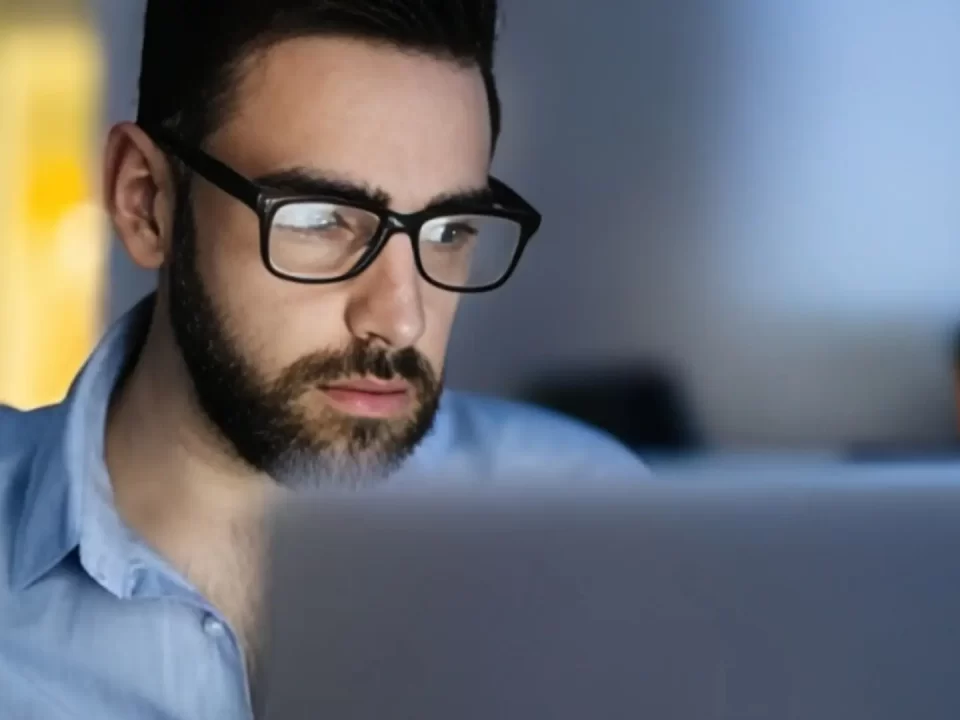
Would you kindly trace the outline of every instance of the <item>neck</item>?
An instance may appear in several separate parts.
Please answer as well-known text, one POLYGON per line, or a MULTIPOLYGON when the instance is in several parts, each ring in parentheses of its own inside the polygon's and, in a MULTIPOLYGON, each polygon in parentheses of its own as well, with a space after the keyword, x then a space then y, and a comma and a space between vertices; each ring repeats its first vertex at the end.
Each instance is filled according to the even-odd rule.
POLYGON ((202 554, 217 555, 220 548, 229 548, 240 523, 255 522, 269 498, 276 490, 274 483, 235 458, 217 432, 208 423, 193 398, 192 384, 173 343, 173 336, 162 314, 155 311, 153 321, 136 365, 113 399, 106 430, 106 458, 118 511, 126 523, 179 568, 202 561, 202 554))

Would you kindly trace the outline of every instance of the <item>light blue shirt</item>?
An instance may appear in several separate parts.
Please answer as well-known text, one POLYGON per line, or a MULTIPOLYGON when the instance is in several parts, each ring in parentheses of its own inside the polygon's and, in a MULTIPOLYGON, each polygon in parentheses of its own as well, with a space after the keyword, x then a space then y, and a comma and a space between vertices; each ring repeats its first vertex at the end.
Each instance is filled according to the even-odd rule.
MULTIPOLYGON (((131 531, 116 513, 104 457, 104 430, 109 399, 120 372, 132 352, 138 325, 146 322, 151 305, 145 301, 110 330, 82 370, 62 404, 26 413, 0 406, 0 717, 21 720, 225 720, 252 717, 242 653, 230 628, 210 603, 131 531)), ((539 409, 447 391, 434 430, 409 460, 410 478, 420 470, 470 482, 532 472, 542 476, 554 467, 559 471, 643 475, 643 467, 633 455, 605 435, 539 409)))

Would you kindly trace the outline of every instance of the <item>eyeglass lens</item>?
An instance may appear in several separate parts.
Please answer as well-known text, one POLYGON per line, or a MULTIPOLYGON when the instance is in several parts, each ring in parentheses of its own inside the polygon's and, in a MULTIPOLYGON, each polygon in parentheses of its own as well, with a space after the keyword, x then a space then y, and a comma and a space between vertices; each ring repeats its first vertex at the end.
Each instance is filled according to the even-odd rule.
MULTIPOLYGON (((360 262, 379 228, 380 220, 375 213, 345 205, 315 202, 299 202, 285 205, 278 209, 272 219, 269 237, 269 258, 272 266, 283 274, 303 279, 332 280, 347 274, 360 262)), ((416 241, 424 273, 435 282, 457 288, 478 288, 496 283, 509 271, 521 239, 522 227, 514 220, 493 216, 466 214, 433 218, 423 225, 416 241)))

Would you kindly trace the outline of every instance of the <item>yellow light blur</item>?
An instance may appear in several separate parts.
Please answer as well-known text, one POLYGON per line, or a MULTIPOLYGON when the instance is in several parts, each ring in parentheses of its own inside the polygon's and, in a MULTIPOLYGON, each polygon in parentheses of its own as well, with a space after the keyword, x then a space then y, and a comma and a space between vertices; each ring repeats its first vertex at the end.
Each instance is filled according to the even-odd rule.
POLYGON ((99 335, 108 231, 95 188, 102 77, 101 47, 93 27, 82 18, 5 18, 0 11, 0 402, 26 408, 60 401, 99 335))

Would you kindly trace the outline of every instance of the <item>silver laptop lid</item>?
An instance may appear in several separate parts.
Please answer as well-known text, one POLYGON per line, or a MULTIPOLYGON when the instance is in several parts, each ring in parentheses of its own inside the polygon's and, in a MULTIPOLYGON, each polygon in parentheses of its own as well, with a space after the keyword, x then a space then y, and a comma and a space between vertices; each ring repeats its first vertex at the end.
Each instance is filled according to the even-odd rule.
POLYGON ((889 475, 879 477, 781 479, 769 483, 645 484, 634 489, 386 493, 307 499, 285 510, 276 527, 269 620, 267 719, 416 720, 635 720, 639 718, 872 720, 960 718, 960 485, 947 478, 917 480, 889 475))

